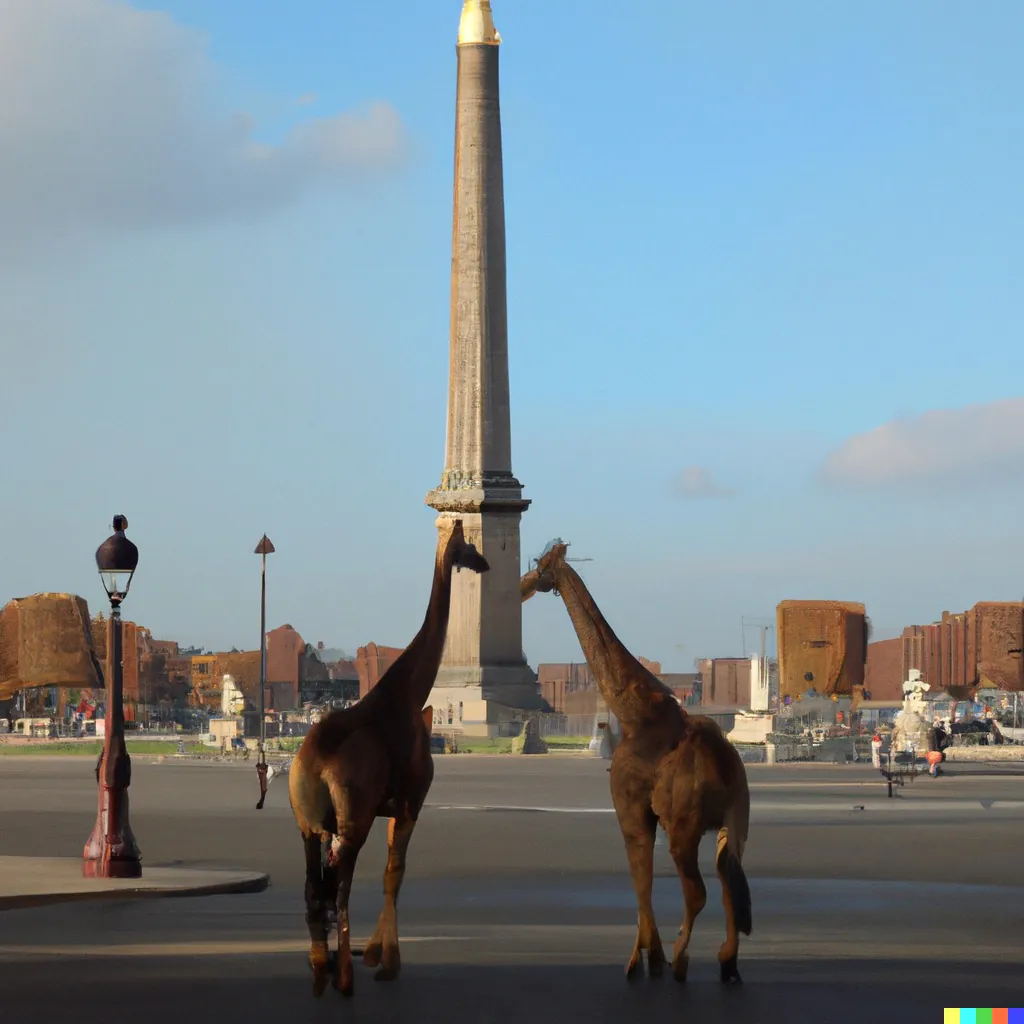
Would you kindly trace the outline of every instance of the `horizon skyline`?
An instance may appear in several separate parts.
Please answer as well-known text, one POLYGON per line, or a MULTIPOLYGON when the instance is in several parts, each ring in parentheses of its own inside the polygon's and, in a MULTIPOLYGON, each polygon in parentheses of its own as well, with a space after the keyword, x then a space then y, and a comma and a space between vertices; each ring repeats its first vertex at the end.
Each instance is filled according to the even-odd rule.
MULTIPOLYGON (((809 0, 659 6, 657 38, 637 38, 629 10, 595 6, 581 22, 570 8, 493 0, 501 47, 513 464, 532 505, 521 526, 524 564, 554 534, 570 538, 595 600, 626 647, 682 672, 699 656, 736 655, 742 617, 769 617, 784 598, 862 601, 879 634, 981 600, 1019 600, 1024 541, 1016 512, 1024 492, 1024 394, 1012 375, 1024 306, 1017 282, 1024 214, 1024 87, 1013 42, 1024 30, 1024 6, 968 11, 944 0, 825 9, 809 0)), ((268 561, 268 620, 304 624, 311 634, 407 643, 423 620, 437 535, 424 500, 445 451, 456 35, 461 2, 407 9, 381 44, 377 10, 304 0, 277 9, 236 0, 37 0, 0 5, 0 82, 8 99, 0 140, 8 159, 0 169, 0 397, 12 427, 0 514, 7 595, 66 590, 104 607, 92 559, 115 511, 127 514, 141 560, 125 613, 203 646, 259 633, 259 567, 251 546, 266 531, 279 549, 268 561)), ((564 607, 536 599, 523 609, 523 644, 530 665, 553 662, 577 643, 564 607)))
MULTIPOLYGON (((329 642, 321 639, 311 640, 293 622, 287 621, 267 629, 267 636, 279 629, 292 628, 319 658, 326 652, 340 652, 344 656, 340 660, 355 661, 359 650, 371 644, 392 649, 404 649, 403 645, 372 639, 354 645, 329 642)), ((179 651, 195 652, 195 656, 212 656, 217 654, 246 653, 259 654, 259 647, 216 645, 212 646, 155 634, 150 625, 138 622, 129 616, 124 619, 147 631, 154 642, 164 643, 171 642, 177 644, 179 651)), ((872 621, 871 644, 899 638, 903 629, 938 623, 939 619, 935 618, 878 630, 872 621)), ((760 651, 750 650, 744 653, 719 654, 695 657, 693 668, 699 661, 711 659, 730 659, 743 660, 758 655, 760 651)), ((769 633, 773 638, 773 643, 766 643, 766 656, 771 660, 777 659, 777 650, 774 644, 775 625, 770 625, 769 633)), ((577 664, 585 661, 580 650, 580 660, 564 659, 537 661, 536 664, 577 664)), ((636 656, 658 663, 663 661, 656 653, 633 652, 636 656)), ((740 629, 754 631, 761 629, 757 623, 746 622, 740 629)), ((103 610, 91 614, 93 619, 105 617, 103 610)), ((662 672, 676 671, 662 668, 662 672)), ((746 646, 755 647, 755 642, 746 646)))

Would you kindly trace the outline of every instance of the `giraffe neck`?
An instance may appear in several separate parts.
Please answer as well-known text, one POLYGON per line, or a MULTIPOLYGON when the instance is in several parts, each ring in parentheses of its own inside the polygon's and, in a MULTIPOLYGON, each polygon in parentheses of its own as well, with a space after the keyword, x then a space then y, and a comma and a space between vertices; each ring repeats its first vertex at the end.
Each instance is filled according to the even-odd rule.
POLYGON ((452 581, 452 559, 446 540, 442 539, 438 547, 430 596, 424 620, 417 634, 386 672, 372 692, 381 694, 376 699, 387 699, 407 707, 415 713, 422 709, 428 698, 439 669, 445 643, 449 618, 452 581))
POLYGON ((565 604, 585 656, 602 696, 615 716, 624 725, 634 723, 651 716, 667 697, 677 706, 672 692, 636 659, 623 645, 607 622, 579 575, 563 562, 555 571, 557 589, 565 604))

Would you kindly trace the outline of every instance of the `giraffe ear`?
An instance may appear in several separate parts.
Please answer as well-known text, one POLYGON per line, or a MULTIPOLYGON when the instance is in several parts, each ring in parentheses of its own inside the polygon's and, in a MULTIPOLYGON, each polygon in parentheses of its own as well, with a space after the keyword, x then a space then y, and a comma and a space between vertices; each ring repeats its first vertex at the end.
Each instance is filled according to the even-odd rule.
POLYGON ((429 736, 432 733, 433 717, 433 710, 432 706, 426 706, 421 712, 423 723, 429 736))

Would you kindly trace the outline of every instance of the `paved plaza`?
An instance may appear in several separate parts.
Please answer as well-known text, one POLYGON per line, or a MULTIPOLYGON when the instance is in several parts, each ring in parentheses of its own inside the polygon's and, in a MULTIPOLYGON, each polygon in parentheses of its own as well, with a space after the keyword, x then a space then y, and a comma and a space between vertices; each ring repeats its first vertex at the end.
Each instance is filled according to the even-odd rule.
MULTIPOLYGON (((701 852, 710 900, 693 933, 690 983, 680 987, 670 977, 627 983, 622 974, 634 938, 635 904, 608 792, 607 763, 596 758, 553 755, 521 758, 462 755, 436 758, 437 777, 414 841, 399 910, 404 970, 399 982, 382 986, 360 967, 352 1002, 330 991, 318 1002, 311 996, 302 898, 303 860, 283 778, 272 783, 264 811, 254 810, 259 788, 252 766, 134 758, 130 811, 146 869, 269 873, 269 888, 250 894, 156 899, 111 898, 0 911, 0 984, 5 1016, 21 1024, 56 1020, 56 1000, 75 999, 74 1019, 89 1024, 125 1014, 157 1024, 188 1019, 408 1021, 571 1021, 900 1021, 939 1021, 943 1005, 1024 1005, 1024 884, 1021 879, 1023 776, 971 766, 937 780, 920 778, 891 801, 877 775, 864 766, 750 766, 753 826, 745 860, 753 892, 754 933, 741 944, 742 989, 721 988, 714 956, 725 930, 709 839, 701 852)), ((91 758, 0 757, 0 857, 76 857, 94 821, 95 783, 91 758)), ((356 941, 368 935, 379 909, 386 839, 379 822, 360 860, 352 904, 356 941)), ((663 941, 670 946, 682 916, 681 890, 665 846, 658 844, 655 904, 663 941)))

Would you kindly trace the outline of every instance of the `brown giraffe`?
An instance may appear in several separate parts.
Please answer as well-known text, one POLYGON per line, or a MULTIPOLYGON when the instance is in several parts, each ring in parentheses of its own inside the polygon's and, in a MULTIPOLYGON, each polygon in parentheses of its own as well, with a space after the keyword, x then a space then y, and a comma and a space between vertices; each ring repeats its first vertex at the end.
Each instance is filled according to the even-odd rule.
POLYGON ((713 719, 687 715, 672 693, 626 649, 609 626, 577 572, 566 563, 567 544, 555 541, 520 582, 521 598, 525 602, 537 592, 556 592, 562 597, 599 690, 621 725, 621 737, 614 749, 609 770, 612 801, 625 843, 638 906, 638 928, 635 946, 626 969, 627 978, 642 970, 642 951, 647 950, 649 975, 660 976, 665 958, 654 915, 652 901, 654 843, 659 822, 667 833, 670 852, 682 881, 685 915, 673 953, 672 970, 677 980, 685 982, 688 965, 687 948, 695 919, 706 904, 706 890, 698 865, 698 846, 705 831, 718 830, 716 868, 722 887, 728 934, 718 953, 721 982, 741 982, 737 964, 740 931, 749 936, 752 924, 749 886, 741 864, 749 823, 749 794, 744 764, 713 719))
POLYGON ((367 967, 381 966, 374 978, 383 982, 395 978, 400 969, 396 904, 405 871, 407 848, 433 778, 430 738, 433 710, 425 705, 439 669, 449 621, 452 569, 465 568, 481 574, 489 569, 486 559, 465 539, 461 519, 441 518, 430 600, 424 621, 415 637, 367 696, 352 707, 332 712, 311 728, 289 770, 290 804, 303 838, 306 857, 306 918, 310 935, 314 995, 322 995, 332 972, 328 947, 328 907, 337 906, 338 935, 334 983, 346 997, 353 994, 353 972, 348 904, 356 859, 377 817, 388 817, 388 859, 384 877, 384 908, 362 958, 367 967), (322 862, 321 839, 332 840, 325 866, 322 862))

